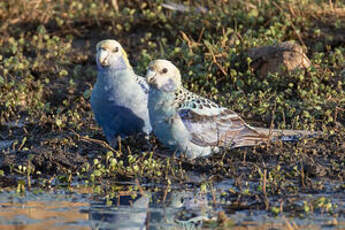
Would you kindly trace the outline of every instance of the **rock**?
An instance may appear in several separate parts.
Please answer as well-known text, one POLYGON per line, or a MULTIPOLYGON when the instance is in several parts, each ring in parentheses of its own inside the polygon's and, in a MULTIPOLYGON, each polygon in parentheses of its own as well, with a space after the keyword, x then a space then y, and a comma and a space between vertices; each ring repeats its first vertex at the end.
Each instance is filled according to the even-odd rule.
POLYGON ((312 64, 304 52, 302 47, 296 43, 292 41, 288 41, 286 42, 280 43, 274 46, 266 46, 255 48, 250 49, 248 52, 249 57, 253 60, 251 66, 257 74, 261 77, 265 77, 269 73, 277 73, 282 74, 298 69, 302 69, 307 68, 312 64))

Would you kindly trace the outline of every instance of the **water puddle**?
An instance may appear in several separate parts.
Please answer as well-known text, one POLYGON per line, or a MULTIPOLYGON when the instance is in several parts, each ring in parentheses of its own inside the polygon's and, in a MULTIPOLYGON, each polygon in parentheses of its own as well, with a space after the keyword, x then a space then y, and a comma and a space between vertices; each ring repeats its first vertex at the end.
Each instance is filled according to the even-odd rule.
POLYGON ((315 196, 308 194, 302 194, 303 201, 296 203, 296 208, 305 208, 305 203, 318 205, 314 202, 320 202, 320 210, 316 210, 308 215, 273 215, 270 211, 251 209, 252 204, 245 208, 234 209, 233 206, 235 198, 224 191, 234 190, 232 179, 217 184, 211 192, 203 192, 198 189, 186 189, 182 191, 176 188, 172 189, 152 189, 153 185, 145 186, 145 190, 137 191, 132 190, 116 192, 115 196, 111 198, 107 195, 98 195, 89 191, 88 189, 71 192, 60 190, 52 192, 27 192, 20 194, 13 191, 5 191, 0 193, 0 229, 8 230, 18 229, 86 229, 212 229, 222 224, 227 229, 345 229, 344 209, 345 205, 345 194, 341 192, 333 194, 333 198, 326 194, 315 196), (338 214, 334 215, 326 210, 330 203, 333 207, 333 212, 338 214))
POLYGON ((48 229, 76 229, 80 230, 85 229, 90 229, 88 221, 89 218, 87 213, 80 212, 81 210, 89 208, 89 200, 83 199, 81 194, 68 195, 63 193, 60 194, 56 193, 40 193, 36 194, 32 193, 27 193, 24 195, 20 195, 13 192, 3 192, 0 196, 0 229, 6 230, 19 229, 20 228, 33 230, 48 229))

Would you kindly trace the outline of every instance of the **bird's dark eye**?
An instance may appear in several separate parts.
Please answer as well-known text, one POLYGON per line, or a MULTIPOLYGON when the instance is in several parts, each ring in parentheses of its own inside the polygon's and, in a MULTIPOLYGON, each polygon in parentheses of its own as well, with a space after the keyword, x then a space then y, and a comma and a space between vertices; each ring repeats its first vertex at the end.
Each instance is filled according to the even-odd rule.
POLYGON ((117 48, 116 46, 113 50, 114 53, 118 52, 119 50, 118 46, 117 48))
POLYGON ((167 68, 163 68, 162 71, 163 75, 164 74, 168 72, 168 69, 167 68))

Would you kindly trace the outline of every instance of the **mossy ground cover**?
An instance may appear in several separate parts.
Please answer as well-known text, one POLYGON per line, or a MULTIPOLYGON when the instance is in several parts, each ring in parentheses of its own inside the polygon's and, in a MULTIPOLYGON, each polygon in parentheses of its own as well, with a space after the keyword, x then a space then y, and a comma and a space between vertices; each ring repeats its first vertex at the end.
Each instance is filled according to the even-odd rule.
MULTIPOLYGON (((30 188, 51 188, 52 184, 67 187, 73 182, 95 187, 99 193, 119 191, 113 182, 138 179, 139 183, 176 184, 212 187, 212 183, 228 178, 235 180, 238 191, 225 191, 224 196, 235 202, 231 209, 266 209, 276 214, 282 212, 301 212, 305 214, 317 210, 332 213, 338 208, 328 198, 320 203, 307 203, 298 208, 286 198, 301 193, 335 193, 345 189, 345 22, 345 4, 340 1, 307 0, 301 1, 224 1, 181 2, 189 11, 178 11, 164 8, 161 1, 118 1, 118 9, 108 1, 35 1, 11 0, 0 2, 0 141, 11 141, 9 147, 1 150, 0 157, 1 188, 12 187, 20 191, 30 188), (123 141, 118 149, 114 149, 107 145, 100 129, 95 123, 90 107, 89 98, 97 73, 95 63, 95 45, 98 41, 109 38, 118 40, 128 53, 130 61, 137 73, 144 75, 146 67, 151 60, 158 58, 170 59, 179 67, 183 76, 185 87, 234 110, 253 126, 316 130, 324 132, 320 137, 305 139, 297 143, 278 143, 234 150, 226 150, 210 158, 192 161, 165 156, 167 151, 152 137, 153 151, 149 150, 139 138, 133 137, 123 141), (264 77, 258 75, 251 66, 252 61, 246 53, 250 48, 275 44, 293 39, 303 46, 312 64, 308 69, 284 74, 269 74, 264 77), (194 182, 188 177, 191 171, 205 176, 205 180, 194 182), (249 181, 258 183, 254 190, 248 186, 249 181), (256 200, 255 205, 248 206, 249 200, 256 200), (329 183, 335 184, 329 191, 329 183)), ((339 210, 334 215, 344 215, 339 210)))

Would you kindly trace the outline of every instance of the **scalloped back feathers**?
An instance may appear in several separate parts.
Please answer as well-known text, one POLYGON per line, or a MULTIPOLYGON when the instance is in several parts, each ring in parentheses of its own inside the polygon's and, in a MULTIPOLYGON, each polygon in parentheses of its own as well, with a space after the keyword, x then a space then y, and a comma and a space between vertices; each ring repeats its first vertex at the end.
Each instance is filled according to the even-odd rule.
MULTIPOLYGON (((218 105, 212 101, 197 95, 185 89, 179 81, 181 76, 174 76, 174 73, 179 73, 170 61, 159 60, 151 62, 147 73, 148 81, 150 85, 149 98, 149 108, 150 120, 154 133, 162 143, 174 150, 184 154, 191 159, 198 157, 205 156, 217 151, 221 147, 234 148, 238 147, 255 145, 269 141, 278 139, 278 136, 286 137, 286 134, 297 137, 295 140, 302 136, 316 134, 308 131, 282 130, 272 130, 261 128, 255 128, 250 126, 239 116, 234 111, 218 105), (179 87, 175 90, 165 90, 163 82, 169 82, 170 79, 176 82, 179 87)), ((288 137, 280 140, 293 140, 295 139, 288 137)))

